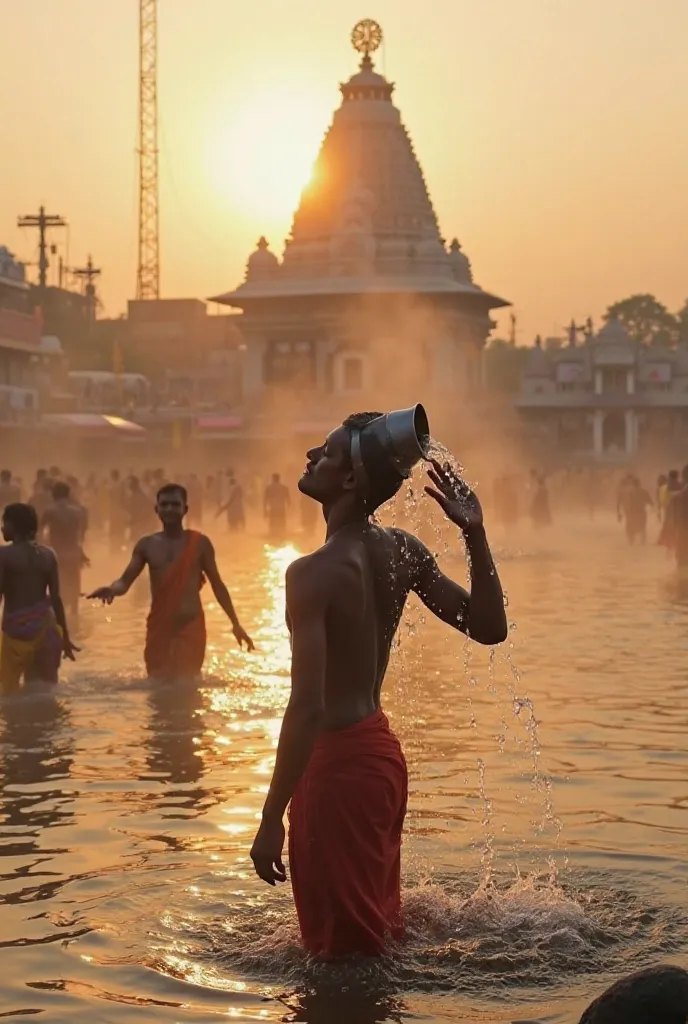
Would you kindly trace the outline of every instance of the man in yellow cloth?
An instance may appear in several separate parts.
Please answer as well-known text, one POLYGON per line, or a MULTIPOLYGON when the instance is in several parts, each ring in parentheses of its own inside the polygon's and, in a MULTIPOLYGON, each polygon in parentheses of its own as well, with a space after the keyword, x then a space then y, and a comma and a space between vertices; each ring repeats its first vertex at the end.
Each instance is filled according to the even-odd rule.
POLYGON ((2 635, 0 650, 0 690, 4 695, 19 692, 22 682, 56 684, 62 656, 74 660, 77 649, 70 639, 60 592, 58 562, 53 550, 37 543, 38 520, 35 509, 28 504, 12 503, 5 508, 2 520, 2 535, 8 545, 0 549, 0 596, 3 600, 2 635))
POLYGON ((147 565, 149 570, 151 586, 151 609, 148 617, 144 658, 148 677, 166 681, 199 676, 204 661, 206 642, 206 625, 199 591, 207 578, 218 603, 232 623, 234 635, 240 646, 253 651, 253 642, 242 626, 234 609, 228 590, 219 573, 212 543, 207 536, 197 531, 184 529, 183 521, 188 509, 186 488, 170 482, 159 489, 155 509, 163 529, 137 540, 130 562, 119 579, 109 586, 99 588, 88 596, 108 603, 125 594, 147 565))

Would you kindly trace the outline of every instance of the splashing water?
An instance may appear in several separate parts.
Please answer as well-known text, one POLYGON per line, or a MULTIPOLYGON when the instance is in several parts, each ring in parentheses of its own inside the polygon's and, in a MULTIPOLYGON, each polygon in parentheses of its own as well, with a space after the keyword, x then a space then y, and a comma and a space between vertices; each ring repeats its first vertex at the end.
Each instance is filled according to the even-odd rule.
POLYGON ((389 957, 371 960, 361 958, 330 964, 311 960, 302 950, 295 916, 285 893, 242 906, 240 917, 230 905, 216 919, 201 923, 190 908, 183 915, 170 910, 163 921, 164 930, 152 935, 148 946, 151 964, 165 973, 189 972, 192 966, 214 972, 220 985, 223 974, 261 979, 267 986, 278 984, 299 991, 343 986, 383 993, 463 991, 481 993, 497 985, 540 988, 587 971, 623 969, 631 970, 655 956, 679 951, 688 918, 685 913, 652 904, 618 885, 616 878, 589 875, 565 889, 532 875, 508 883, 495 879, 474 889, 467 878, 438 876, 402 891, 406 935, 403 942, 391 948, 389 957))
MULTIPOLYGON (((521 695, 521 676, 513 657, 516 622, 510 621, 508 648, 502 655, 509 670, 505 680, 499 676, 496 649, 490 650, 487 674, 487 690, 499 703, 499 730, 494 737, 499 754, 507 754, 510 731, 508 717, 519 727, 514 734, 515 747, 529 756, 531 776, 530 787, 538 797, 540 808, 532 822, 534 835, 543 839, 553 834, 554 851, 558 849, 563 825, 555 812, 551 779, 543 770, 537 718, 533 704, 528 695, 521 695), (500 702, 500 684, 507 690, 500 702)), ((409 603, 406 608, 394 650, 398 665, 398 687, 403 690, 405 708, 420 706, 420 693, 412 694, 412 681, 422 677, 423 643, 421 630, 420 640, 410 647, 403 644, 402 638, 413 639, 425 623, 424 610, 409 603)), ((481 756, 477 761, 478 797, 483 838, 480 853, 484 883, 488 884, 492 875, 496 853, 494 843, 496 826, 493 803, 488 791, 486 762, 481 756)), ((403 492, 403 502, 395 502, 393 508, 393 524, 406 526, 427 541, 427 507, 423 503, 423 486, 420 479, 424 467, 418 467, 403 492)), ((451 560, 456 559, 456 544, 445 519, 435 516, 432 520, 431 547, 436 558, 451 560)), ((427 460, 437 461, 473 489, 476 485, 466 479, 464 468, 449 449, 432 437, 427 448, 427 460)), ((471 695, 478 685, 478 680, 472 666, 472 644, 468 640, 463 648, 464 676, 469 682, 469 691, 463 696, 468 705, 471 729, 478 729, 478 722, 471 695)), ((557 882, 558 870, 555 853, 547 849, 546 857, 551 885, 557 882)), ((470 576, 470 553, 464 549, 470 576)), ((449 634, 444 642, 453 642, 449 634)), ((508 609, 508 598, 505 593, 505 605, 508 609)), ((564 853, 564 868, 568 862, 564 853)))

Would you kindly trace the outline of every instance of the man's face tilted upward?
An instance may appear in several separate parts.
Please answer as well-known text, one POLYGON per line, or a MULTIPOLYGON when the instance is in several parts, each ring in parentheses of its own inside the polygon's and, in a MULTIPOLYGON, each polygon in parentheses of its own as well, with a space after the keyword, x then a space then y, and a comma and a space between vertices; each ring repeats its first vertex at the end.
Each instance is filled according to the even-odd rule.
POLYGON ((355 490, 356 483, 351 462, 349 431, 341 425, 330 433, 323 444, 308 451, 306 468, 298 483, 299 491, 324 505, 334 503, 346 493, 355 490))

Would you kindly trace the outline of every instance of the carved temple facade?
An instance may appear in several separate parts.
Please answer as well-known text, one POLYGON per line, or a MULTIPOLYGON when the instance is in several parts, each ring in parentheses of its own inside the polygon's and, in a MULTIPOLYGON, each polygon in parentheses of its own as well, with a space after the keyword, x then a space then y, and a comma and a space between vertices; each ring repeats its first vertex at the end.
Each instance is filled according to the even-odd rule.
POLYGON ((456 239, 447 245, 443 239, 418 159, 393 99, 394 85, 375 70, 368 47, 357 72, 341 86, 342 100, 324 139, 309 186, 303 192, 284 251, 278 257, 263 237, 248 259, 244 282, 213 300, 242 311, 238 321, 246 345, 243 386, 246 422, 279 420, 293 428, 303 421, 312 426, 360 408, 382 408, 423 400, 436 415, 450 419, 461 403, 472 401, 482 385, 482 350, 492 326, 490 311, 509 303, 476 285, 469 260, 456 239))

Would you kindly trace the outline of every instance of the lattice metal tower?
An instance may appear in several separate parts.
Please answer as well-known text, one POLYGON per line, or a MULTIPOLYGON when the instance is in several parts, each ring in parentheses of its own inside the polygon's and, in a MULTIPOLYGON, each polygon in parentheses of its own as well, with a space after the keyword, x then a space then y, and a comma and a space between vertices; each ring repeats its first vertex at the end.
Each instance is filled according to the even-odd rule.
POLYGON ((140 14, 139 111, 139 238, 137 284, 136 299, 158 299, 160 292, 159 241, 159 215, 157 76, 157 0, 140 0, 140 14))

